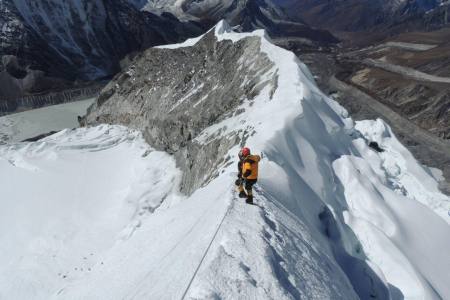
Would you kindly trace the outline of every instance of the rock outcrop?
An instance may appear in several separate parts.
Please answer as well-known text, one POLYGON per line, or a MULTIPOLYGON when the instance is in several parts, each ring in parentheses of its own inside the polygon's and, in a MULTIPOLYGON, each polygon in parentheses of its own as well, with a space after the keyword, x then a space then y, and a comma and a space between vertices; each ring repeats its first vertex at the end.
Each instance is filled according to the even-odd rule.
POLYGON ((111 123, 124 125, 141 130, 148 143, 157 149, 166 151, 175 155, 179 166, 183 169, 182 191, 188 194, 216 175, 215 170, 219 164, 224 163, 223 158, 231 147, 244 142, 251 133, 251 128, 246 131, 232 133, 216 137, 212 136, 206 139, 199 138, 199 134, 206 128, 217 123, 235 113, 242 113, 237 107, 246 101, 252 102, 262 89, 275 90, 277 83, 277 75, 272 71, 273 63, 260 50, 260 37, 248 37, 234 43, 229 40, 218 41, 212 29, 192 47, 182 47, 173 49, 153 48, 147 50, 138 56, 125 71, 117 75, 104 89, 93 106, 89 110, 84 120, 85 124, 111 123))

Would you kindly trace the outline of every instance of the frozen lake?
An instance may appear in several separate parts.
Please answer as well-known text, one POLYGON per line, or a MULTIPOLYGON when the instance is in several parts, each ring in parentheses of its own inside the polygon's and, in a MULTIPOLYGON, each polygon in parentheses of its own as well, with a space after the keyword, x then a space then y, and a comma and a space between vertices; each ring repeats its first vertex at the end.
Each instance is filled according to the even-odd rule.
POLYGON ((18 142, 52 131, 58 131, 67 128, 73 128, 79 126, 77 119, 77 115, 83 115, 86 113, 86 109, 94 102, 95 98, 89 98, 91 99, 50 106, 27 111, 0 117, 0 144, 12 142, 18 142))

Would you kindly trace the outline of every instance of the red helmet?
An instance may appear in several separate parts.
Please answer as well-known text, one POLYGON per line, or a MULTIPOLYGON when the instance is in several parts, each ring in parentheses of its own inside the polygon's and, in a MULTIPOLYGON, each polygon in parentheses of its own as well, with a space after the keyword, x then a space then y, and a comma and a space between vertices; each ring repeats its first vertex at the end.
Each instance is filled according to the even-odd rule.
POLYGON ((244 149, 243 147, 241 151, 243 156, 244 157, 245 157, 249 155, 250 155, 250 149, 248 147, 244 147, 244 149))

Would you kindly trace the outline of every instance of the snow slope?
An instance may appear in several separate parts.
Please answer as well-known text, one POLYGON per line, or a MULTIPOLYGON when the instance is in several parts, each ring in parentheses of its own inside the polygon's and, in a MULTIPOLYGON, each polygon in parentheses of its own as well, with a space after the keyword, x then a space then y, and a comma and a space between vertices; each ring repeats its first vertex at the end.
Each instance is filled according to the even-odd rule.
POLYGON ((151 150, 138 133, 122 127, 101 126, 91 129, 64 130, 39 142, 6 145, 0 148, 0 181, 2 185, 1 209, 0 216, 1 240, 0 299, 46 299, 68 282, 81 278, 103 266, 108 267, 107 262, 103 263, 102 254, 122 239, 126 240, 137 226, 140 219, 160 205, 161 201, 176 185, 177 174, 174 163, 167 154, 151 150), (20 178, 21 188, 15 181, 20 178), (147 190, 149 184, 153 189, 147 190))
POLYGON ((0 252, 0 277, 0 298, 73 299, 356 299, 445 299, 450 297, 449 277, 450 220, 445 213, 450 207, 450 199, 438 191, 436 181, 427 168, 420 165, 398 141, 387 125, 381 120, 360 122, 355 125, 345 110, 318 90, 309 71, 293 54, 271 44, 262 31, 245 34, 233 33, 224 22, 215 27, 216 38, 235 41, 250 36, 261 38, 261 49, 275 65, 270 75, 278 77, 276 91, 266 88, 251 101, 244 101, 239 109, 245 109, 245 114, 234 114, 204 130, 196 140, 205 144, 217 134, 226 135, 232 132, 253 132, 246 142, 252 149, 263 154, 256 194, 257 206, 245 205, 233 192, 237 146, 231 149, 217 176, 188 197, 176 193, 180 175, 171 156, 150 149, 138 133, 119 126, 105 126, 66 130, 35 143, 23 143, 0 146, 0 182, 7 183, 2 189, 0 227, 0 252), (378 153, 367 145, 374 140, 386 151, 378 153))

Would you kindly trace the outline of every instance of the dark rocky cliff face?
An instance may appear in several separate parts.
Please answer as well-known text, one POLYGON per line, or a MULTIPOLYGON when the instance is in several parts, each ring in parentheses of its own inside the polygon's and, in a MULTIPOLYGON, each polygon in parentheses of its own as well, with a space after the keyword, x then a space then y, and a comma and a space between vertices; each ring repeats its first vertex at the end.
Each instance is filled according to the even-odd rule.
POLYGON ((272 68, 273 64, 259 49, 261 40, 256 37, 249 37, 234 43, 228 40, 217 41, 213 31, 207 34, 193 47, 170 49, 151 48, 136 57, 127 70, 117 75, 104 89, 93 106, 89 109, 84 121, 88 125, 102 123, 122 124, 142 131, 147 142, 155 148, 175 154, 179 166, 183 171, 182 192, 190 193, 214 176, 218 165, 225 162, 218 159, 225 156, 231 147, 245 141, 246 136, 251 135, 251 129, 245 132, 236 132, 218 137, 198 138, 200 133, 206 128, 221 121, 234 114, 242 113, 237 107, 247 101, 251 102, 263 88, 276 89, 277 77, 272 68))
MULTIPOLYGON (((142 50, 154 45, 178 42, 191 36, 200 34, 203 30, 199 25, 192 22, 181 22, 174 17, 168 14, 157 16, 147 12, 141 12, 125 0, 67 0, 63 1, 43 0, 12 0, 3 2, 0 6, 0 57, 9 56, 16 56, 20 72, 11 72, 11 68, 7 69, 4 64, 0 71, 7 71, 1 75, 0 86, 4 88, 9 82, 24 78, 33 70, 40 70, 42 74, 33 73, 33 76, 41 79, 45 77, 58 78, 68 81, 80 80, 92 80, 113 75, 120 70, 119 62, 129 53, 142 50)), ((35 88, 46 89, 45 85, 36 83, 35 88)), ((26 93, 28 89, 21 89, 26 93)))

